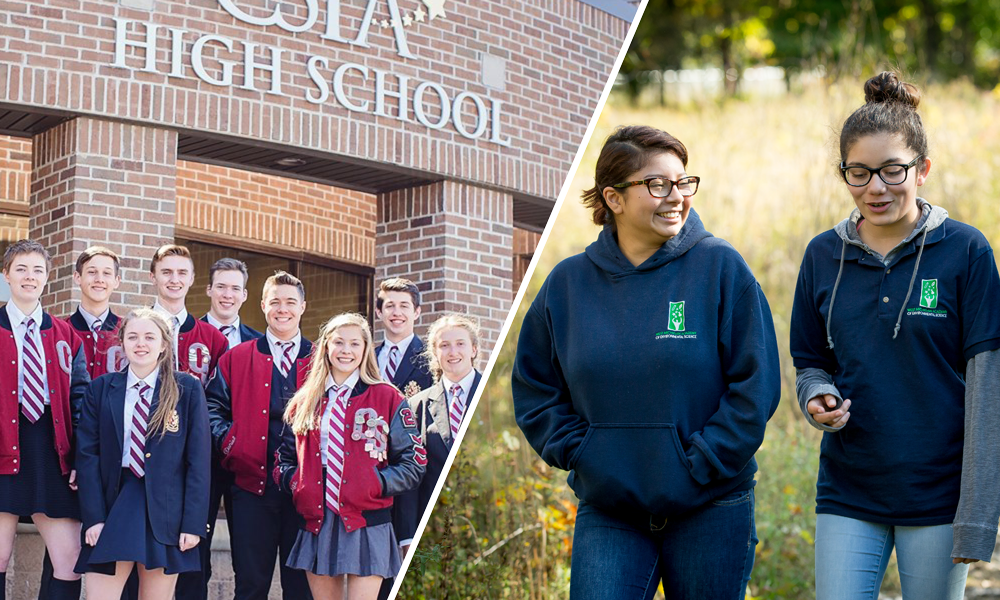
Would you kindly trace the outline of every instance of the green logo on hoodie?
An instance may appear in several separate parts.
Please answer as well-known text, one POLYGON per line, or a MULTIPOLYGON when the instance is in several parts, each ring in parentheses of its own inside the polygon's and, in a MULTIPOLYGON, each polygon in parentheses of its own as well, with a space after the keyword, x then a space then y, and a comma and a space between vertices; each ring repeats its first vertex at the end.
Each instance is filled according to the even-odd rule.
POLYGON ((919 306, 924 308, 933 309, 937 308, 938 300, 938 292, 937 279, 931 279, 929 280, 922 280, 921 296, 920 299, 919 306))
POLYGON ((685 317, 684 315, 685 302, 669 302, 669 316, 668 331, 679 332, 685 331, 685 317))
POLYGON ((697 338, 696 332, 690 331, 686 331, 685 306, 685 301, 678 302, 669 302, 668 326, 666 331, 656 333, 656 339, 675 338, 697 338))

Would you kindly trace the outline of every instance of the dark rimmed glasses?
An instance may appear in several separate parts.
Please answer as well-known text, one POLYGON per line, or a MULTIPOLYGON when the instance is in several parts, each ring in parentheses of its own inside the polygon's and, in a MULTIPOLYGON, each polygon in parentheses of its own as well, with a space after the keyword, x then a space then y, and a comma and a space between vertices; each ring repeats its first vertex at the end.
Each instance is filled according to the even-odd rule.
POLYGON ((869 183, 874 173, 887 185, 897 185, 905 182, 909 169, 916 165, 922 157, 918 156, 907 164, 887 164, 875 169, 862 166, 847 166, 843 161, 840 166, 843 178, 848 185, 854 187, 863 187, 869 183))
POLYGON ((670 180, 663 177, 649 177, 643 180, 625 182, 613 185, 610 187, 621 189, 637 185, 645 184, 648 190, 650 195, 656 198, 663 198, 668 197, 676 185, 682 196, 687 197, 693 196, 697 191, 701 177, 693 176, 689 176, 676 181, 670 180))

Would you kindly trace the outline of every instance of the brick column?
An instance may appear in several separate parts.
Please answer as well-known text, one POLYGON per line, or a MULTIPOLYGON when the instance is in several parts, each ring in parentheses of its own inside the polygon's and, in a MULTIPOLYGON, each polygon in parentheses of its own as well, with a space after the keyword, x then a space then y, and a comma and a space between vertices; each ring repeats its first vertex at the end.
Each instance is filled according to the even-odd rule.
MULTIPOLYGON (((513 231, 512 195, 455 182, 446 181, 425 186, 386 193, 379 196, 376 232, 376 287, 386 277, 406 277, 417 283, 421 290, 423 307, 417 332, 422 335, 433 321, 447 312, 467 312, 479 320, 482 331, 480 366, 485 365, 512 303, 513 296, 511 292, 513 231)), ((376 337, 381 338, 380 328, 376 326, 376 337)))
POLYGON ((122 282, 115 306, 116 311, 125 312, 127 308, 150 303, 153 291, 148 275, 149 260, 155 247, 174 240, 177 136, 174 131, 78 116, 34 137, 33 147, 30 204, 30 237, 45 245, 52 254, 54 265, 43 301, 45 308, 56 316, 69 315, 80 297, 72 281, 73 264, 78 253, 93 244, 105 245, 122 257, 122 282))

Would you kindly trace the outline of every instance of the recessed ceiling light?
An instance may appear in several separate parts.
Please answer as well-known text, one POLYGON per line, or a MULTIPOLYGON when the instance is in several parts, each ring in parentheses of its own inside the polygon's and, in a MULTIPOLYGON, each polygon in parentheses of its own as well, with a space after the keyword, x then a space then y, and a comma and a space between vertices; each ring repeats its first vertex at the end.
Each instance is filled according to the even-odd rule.
POLYGON ((280 166, 291 167, 295 167, 302 166, 306 164, 306 160, 301 158, 293 157, 285 157, 274 162, 280 166))

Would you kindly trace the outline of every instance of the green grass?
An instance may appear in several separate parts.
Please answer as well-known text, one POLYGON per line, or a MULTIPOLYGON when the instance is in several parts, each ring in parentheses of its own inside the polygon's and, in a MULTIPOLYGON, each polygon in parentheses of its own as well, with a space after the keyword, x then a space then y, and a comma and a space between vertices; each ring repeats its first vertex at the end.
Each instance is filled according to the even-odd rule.
MULTIPOLYGON (((645 123, 670 131, 687 145, 690 156, 688 172, 703 177, 694 205, 709 231, 731 242, 752 267, 771 305, 781 357, 782 400, 757 457, 759 464, 756 513, 759 542, 751 587, 752 597, 797 599, 812 597, 815 490, 820 434, 804 422, 794 398, 794 370, 787 348, 794 283, 807 241, 845 217, 854 206, 836 171, 839 125, 863 100, 860 81, 827 86, 817 86, 783 98, 734 101, 679 109, 626 107, 618 98, 607 106, 530 283, 524 303, 529 303, 551 267, 561 259, 581 251, 599 233, 578 201, 582 189, 593 185, 593 168, 603 139, 619 124, 645 123)), ((498 360, 439 505, 419 546, 422 570, 408 573, 400 597, 426 599, 490 598, 567 599, 575 498, 565 483, 565 473, 546 467, 526 444, 514 423, 510 395, 510 373, 520 321, 526 306, 521 306, 498 360)), ((1000 245, 1000 119, 1000 97, 977 91, 968 83, 926 87, 920 111, 929 135, 932 170, 920 195, 948 210, 952 217, 978 227, 996 248, 1000 245)), ((886 592, 899 590, 894 565, 890 565, 883 588, 886 592)))

